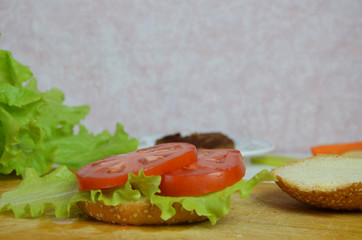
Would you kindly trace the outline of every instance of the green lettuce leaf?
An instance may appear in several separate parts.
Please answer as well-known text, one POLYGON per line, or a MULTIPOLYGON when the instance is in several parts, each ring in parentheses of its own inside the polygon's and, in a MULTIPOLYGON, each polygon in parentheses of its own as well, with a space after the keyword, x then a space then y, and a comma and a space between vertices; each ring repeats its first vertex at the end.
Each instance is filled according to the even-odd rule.
POLYGON ((228 213, 230 205, 231 196, 235 193, 239 193, 241 198, 247 198, 255 186, 262 181, 272 181, 276 179, 266 170, 262 171, 249 180, 241 180, 233 185, 223 190, 194 197, 169 197, 156 195, 160 192, 159 187, 161 180, 161 176, 145 176, 142 169, 137 175, 130 173, 128 177, 127 183, 123 186, 103 191, 99 190, 85 191, 78 191, 78 187, 75 175, 68 170, 65 166, 61 166, 53 172, 41 178, 31 169, 27 169, 22 183, 14 190, 3 194, 0 199, 0 211, 12 210, 17 218, 24 217, 29 211, 31 216, 35 217, 41 215, 46 207, 54 208, 56 217, 64 217, 69 216, 71 207, 78 201, 103 201, 106 205, 110 205, 114 206, 127 201, 138 201, 140 198, 149 200, 160 208, 162 212, 161 218, 165 220, 169 219, 175 214, 175 210, 172 205, 179 202, 186 209, 190 211, 195 210, 199 216, 207 216, 212 224, 215 224, 220 218, 228 213))
POLYGON ((13 86, 0 83, 0 138, 0 173, 8 174, 15 170, 19 175, 27 167, 35 168, 40 173, 45 173, 49 171, 53 162, 53 155, 56 149, 46 148, 41 144, 45 139, 45 135, 43 131, 36 121, 39 115, 38 110, 45 103, 41 97, 33 92, 24 88, 17 88, 13 86))
POLYGON ((30 79, 33 75, 28 66, 25 66, 21 64, 13 58, 12 54, 8 51, 0 49, 0 83, 6 83, 16 87, 21 87, 23 83, 24 82, 30 79))
MULTIPOLYGON (((29 212, 31 217, 37 217, 42 215, 46 208, 53 208, 55 211, 55 216, 61 218, 69 217, 70 206, 76 202, 70 200, 72 200, 74 196, 78 191, 78 186, 76 176, 64 166, 62 166, 44 177, 39 177, 38 173, 33 168, 27 168, 24 172, 22 181, 16 189, 3 193, 0 199, 0 211, 5 211, 9 210, 13 211, 16 218, 24 218, 29 212)), ((79 196, 78 199, 82 199, 79 196)))
POLYGON ((118 123, 115 134, 113 136, 107 131, 103 131, 102 133, 95 135, 89 132, 83 125, 79 125, 80 129, 78 134, 74 135, 67 135, 60 137, 50 139, 43 144, 48 148, 58 147, 54 157, 54 162, 60 165, 65 165, 71 168, 79 168, 89 163, 102 159, 102 158, 125 153, 136 150, 138 146, 138 141, 134 138, 130 138, 128 134, 124 130, 123 125, 118 123))
POLYGON ((175 210, 172 205, 177 202, 181 204, 185 209, 191 211, 195 210, 199 216, 205 216, 209 218, 210 223, 214 225, 222 216, 226 215, 229 211, 230 204, 230 200, 231 196, 235 193, 239 193, 241 199, 248 198, 253 188, 259 183, 263 181, 271 181, 275 180, 273 176, 265 169, 257 174, 250 180, 245 180, 243 179, 231 186, 224 189, 220 191, 210 193, 199 196, 193 197, 167 197, 156 195, 151 196, 151 202, 159 207, 162 211, 161 218, 165 220, 169 219, 175 214, 175 210))
POLYGON ((110 156, 137 150, 138 142, 135 138, 131 138, 124 130, 122 125, 118 124, 114 136, 106 131, 96 135, 88 131, 80 122, 88 113, 90 109, 88 105, 80 106, 68 106, 63 104, 65 96, 58 88, 43 92, 39 91, 36 80, 28 67, 21 64, 15 60, 9 51, 0 50, 0 174, 8 174, 14 171, 20 176, 26 168, 33 168, 40 174, 44 174, 51 170, 53 164, 66 165, 71 168, 79 168, 88 163, 110 156))
POLYGON ((141 168, 139 173, 136 175, 132 173, 129 173, 128 179, 125 185, 118 187, 109 189, 105 191, 97 190, 90 190, 90 200, 93 202, 99 201, 103 201, 105 205, 110 205, 115 206, 121 203, 131 201, 136 201, 143 197, 146 199, 150 199, 152 196, 160 191, 158 187, 161 182, 161 176, 146 176, 141 168))
POLYGON ((25 218, 29 213, 31 217, 37 217, 42 215, 47 208, 55 210, 55 216, 59 218, 69 217, 71 208, 77 201, 102 201, 108 205, 117 205, 122 202, 131 201, 136 201, 143 197, 149 197, 159 191, 158 187, 161 181, 161 176, 145 176, 142 170, 137 175, 130 173, 126 184, 120 187, 111 189, 107 191, 96 190, 86 191, 79 191, 76 176, 65 166, 61 166, 52 172, 41 178, 34 169, 30 168, 25 169, 22 182, 13 190, 3 193, 0 198, 0 213, 9 210, 13 211, 16 218, 25 218), (142 190, 142 193, 138 190, 134 188, 137 187, 142 190))

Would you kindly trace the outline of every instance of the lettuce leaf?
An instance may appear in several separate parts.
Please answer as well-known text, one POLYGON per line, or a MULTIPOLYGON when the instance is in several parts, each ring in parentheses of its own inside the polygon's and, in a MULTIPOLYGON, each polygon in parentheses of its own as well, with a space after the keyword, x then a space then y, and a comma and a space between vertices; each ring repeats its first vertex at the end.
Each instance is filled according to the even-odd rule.
POLYGON ((23 83, 24 82, 30 79, 33 75, 28 66, 25 66, 21 64, 13 58, 12 54, 8 51, 4 50, 0 50, 0 83, 6 83, 16 87, 21 87, 23 83))
POLYGON ((76 176, 65 166, 61 166, 43 177, 39 176, 35 169, 29 168, 25 169, 22 182, 13 190, 3 193, 0 198, 0 212, 12 210, 16 218, 25 218, 29 213, 31 217, 37 217, 42 215, 47 208, 55 210, 55 216, 59 218, 69 217, 71 208, 77 201, 103 201, 108 205, 117 205, 122 202, 129 201, 136 201, 143 197, 149 197, 159 191, 158 187, 161 181, 161 176, 145 176, 142 170, 137 175, 130 173, 127 181, 125 185, 105 191, 98 190, 84 191, 79 191, 76 176), (140 190, 134 188, 138 187, 140 190))
POLYGON ((60 165, 65 165, 71 168, 79 168, 87 164, 101 159, 105 157, 121 154, 136 150, 138 146, 138 141, 134 138, 130 138, 126 132, 125 132, 122 124, 118 123, 116 126, 116 130, 113 136, 107 131, 103 131, 102 133, 95 135, 89 132, 83 125, 79 125, 80 131, 75 135, 67 135, 60 137, 50 139, 43 144, 48 148, 58 147, 56 154, 55 152, 54 161, 60 165))
POLYGON ((117 205, 122 202, 139 200, 140 198, 149 200, 160 208, 162 212, 161 218, 165 220, 169 219, 175 214, 175 210, 172 205, 179 202, 186 209, 190 211, 195 210, 198 215, 205 216, 209 218, 211 224, 215 224, 220 218, 228 213, 231 200, 231 196, 235 193, 239 193, 241 198, 247 198, 255 186, 262 181, 273 181, 274 179, 270 173, 266 170, 262 171, 249 180, 241 180, 233 185, 223 190, 194 197, 169 197, 156 195, 160 192, 159 187, 161 180, 161 176, 145 176, 142 169, 137 175, 130 173, 126 184, 122 186, 104 191, 99 190, 85 191, 78 191, 78 187, 75 175, 64 166, 61 166, 53 172, 41 178, 37 175, 35 170, 31 169, 27 169, 24 173, 24 178, 20 185, 14 190, 4 193, 0 198, 0 212, 10 210, 14 212, 16 218, 24 217, 28 212, 33 217, 39 216, 43 214, 45 207, 54 208, 56 217, 65 217, 69 216, 71 207, 78 201, 102 201, 107 205, 117 205))
MULTIPOLYGON (((16 218, 24 218, 29 213, 31 217, 36 217, 40 216, 44 213, 45 209, 49 207, 55 209, 55 216, 61 218, 68 217, 71 205, 75 203, 71 201, 76 193, 78 192, 78 186, 76 176, 64 166, 62 166, 44 177, 39 177, 36 170, 28 167, 24 172, 22 181, 16 189, 3 193, 0 199, 0 211, 5 211, 9 210, 13 211, 16 218)), ((79 195, 77 199, 81 199, 79 195)))
POLYGON ((122 125, 118 123, 116 127, 116 131, 113 136, 106 131, 96 135, 87 131, 85 126, 81 125, 80 121, 85 118, 90 109, 88 105, 80 106, 67 106, 63 104, 65 96, 58 88, 43 92, 39 91, 36 80, 29 67, 23 65, 16 61, 9 51, 0 50, 0 174, 8 174, 14 171, 20 176, 26 168, 33 168, 40 174, 44 174, 51 170, 53 164, 66 165, 71 168, 79 168, 86 164, 102 158, 136 150, 139 142, 134 138, 130 138, 124 130, 122 125))
POLYGON ((121 203, 131 201, 137 201, 142 197, 146 199, 149 199, 157 193, 161 191, 158 188, 161 182, 161 176, 146 176, 141 168, 141 171, 136 175, 130 172, 126 184, 119 187, 109 189, 105 191, 97 190, 90 190, 90 200, 93 202, 99 201, 103 201, 105 205, 110 205, 115 206, 121 203))
POLYGON ((8 174, 15 170, 19 175, 27 167, 33 167, 40 173, 45 173, 50 170, 53 160, 53 155, 56 149, 46 148, 41 144, 45 140, 45 135, 41 128, 36 121, 39 114, 38 109, 45 104, 42 97, 24 88, 17 88, 13 86, 4 84, 0 82, 0 113, 0 155, 0 173, 8 174))
POLYGON ((172 205, 177 202, 181 204, 185 209, 191 211, 195 210, 199 216, 207 216, 210 222, 214 225, 220 218, 228 213, 231 201, 230 198, 235 193, 239 193, 241 199, 248 198, 252 190, 259 182, 266 181, 271 181, 275 180, 273 176, 265 169, 257 174, 250 180, 246 180, 242 179, 233 185, 226 188, 220 191, 210 193, 199 196, 191 197, 167 197, 156 195, 151 196, 151 202, 159 207, 162 211, 161 218, 165 220, 169 219, 175 214, 175 210, 172 205))

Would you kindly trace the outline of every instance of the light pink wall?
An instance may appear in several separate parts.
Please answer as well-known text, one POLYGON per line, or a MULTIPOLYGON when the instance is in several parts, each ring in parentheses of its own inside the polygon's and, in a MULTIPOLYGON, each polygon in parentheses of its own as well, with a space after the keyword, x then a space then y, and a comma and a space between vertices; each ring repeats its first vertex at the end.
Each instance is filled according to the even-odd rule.
POLYGON ((57 87, 66 93, 66 103, 72 105, 90 104, 92 110, 85 122, 95 133, 105 129, 113 131, 117 122, 123 123, 127 132, 135 136, 200 131, 221 131, 234 136, 250 137, 269 141, 275 144, 278 152, 307 152, 312 145, 328 143, 362 140, 362 1, 357 0, 341 1, 251 1, 200 1, 58 1, 0 1, 0 48, 12 51, 16 59, 32 68, 42 90, 57 87))

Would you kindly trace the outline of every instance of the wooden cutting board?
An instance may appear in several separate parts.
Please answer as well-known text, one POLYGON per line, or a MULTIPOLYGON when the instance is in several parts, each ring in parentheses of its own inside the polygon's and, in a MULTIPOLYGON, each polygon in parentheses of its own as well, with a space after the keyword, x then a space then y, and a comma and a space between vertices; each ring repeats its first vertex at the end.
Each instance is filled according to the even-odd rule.
MULTIPOLYGON (((112 225, 98 222, 88 218, 80 212, 75 212, 69 219, 55 219, 50 215, 39 218, 15 219, 12 212, 0 213, 0 239, 50 239, 54 240, 79 239, 191 239, 291 239, 362 239, 362 212, 335 212, 315 209, 298 202, 280 190, 275 183, 261 183, 254 190, 248 199, 239 199, 237 194, 233 195, 230 213, 213 226, 208 221, 199 224, 172 226, 157 226, 149 227, 112 225)), ((0 193, 14 188, 21 181, 15 177, 3 176, 0 179, 0 193)))

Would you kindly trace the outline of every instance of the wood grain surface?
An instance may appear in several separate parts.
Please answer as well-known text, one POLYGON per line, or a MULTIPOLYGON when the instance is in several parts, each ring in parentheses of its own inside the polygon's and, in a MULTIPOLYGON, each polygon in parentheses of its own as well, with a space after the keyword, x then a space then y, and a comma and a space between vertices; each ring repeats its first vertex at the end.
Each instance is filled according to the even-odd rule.
MULTIPOLYGON (((64 219, 55 219, 51 214, 38 218, 16 219, 11 212, 0 213, 0 239, 8 240, 15 239, 50 239, 54 240, 79 239, 179 239, 298 239, 362 239, 362 212, 338 212, 315 209, 296 201, 280 190, 275 183, 261 183, 254 190, 248 199, 240 199, 236 193, 233 197, 230 212, 213 226, 208 221, 199 224, 170 226, 156 226, 150 227, 113 225, 97 222, 87 217, 76 209, 70 218, 64 219)), ((0 192, 7 191, 15 187, 21 181, 15 177, 4 176, 0 178, 0 192)))

